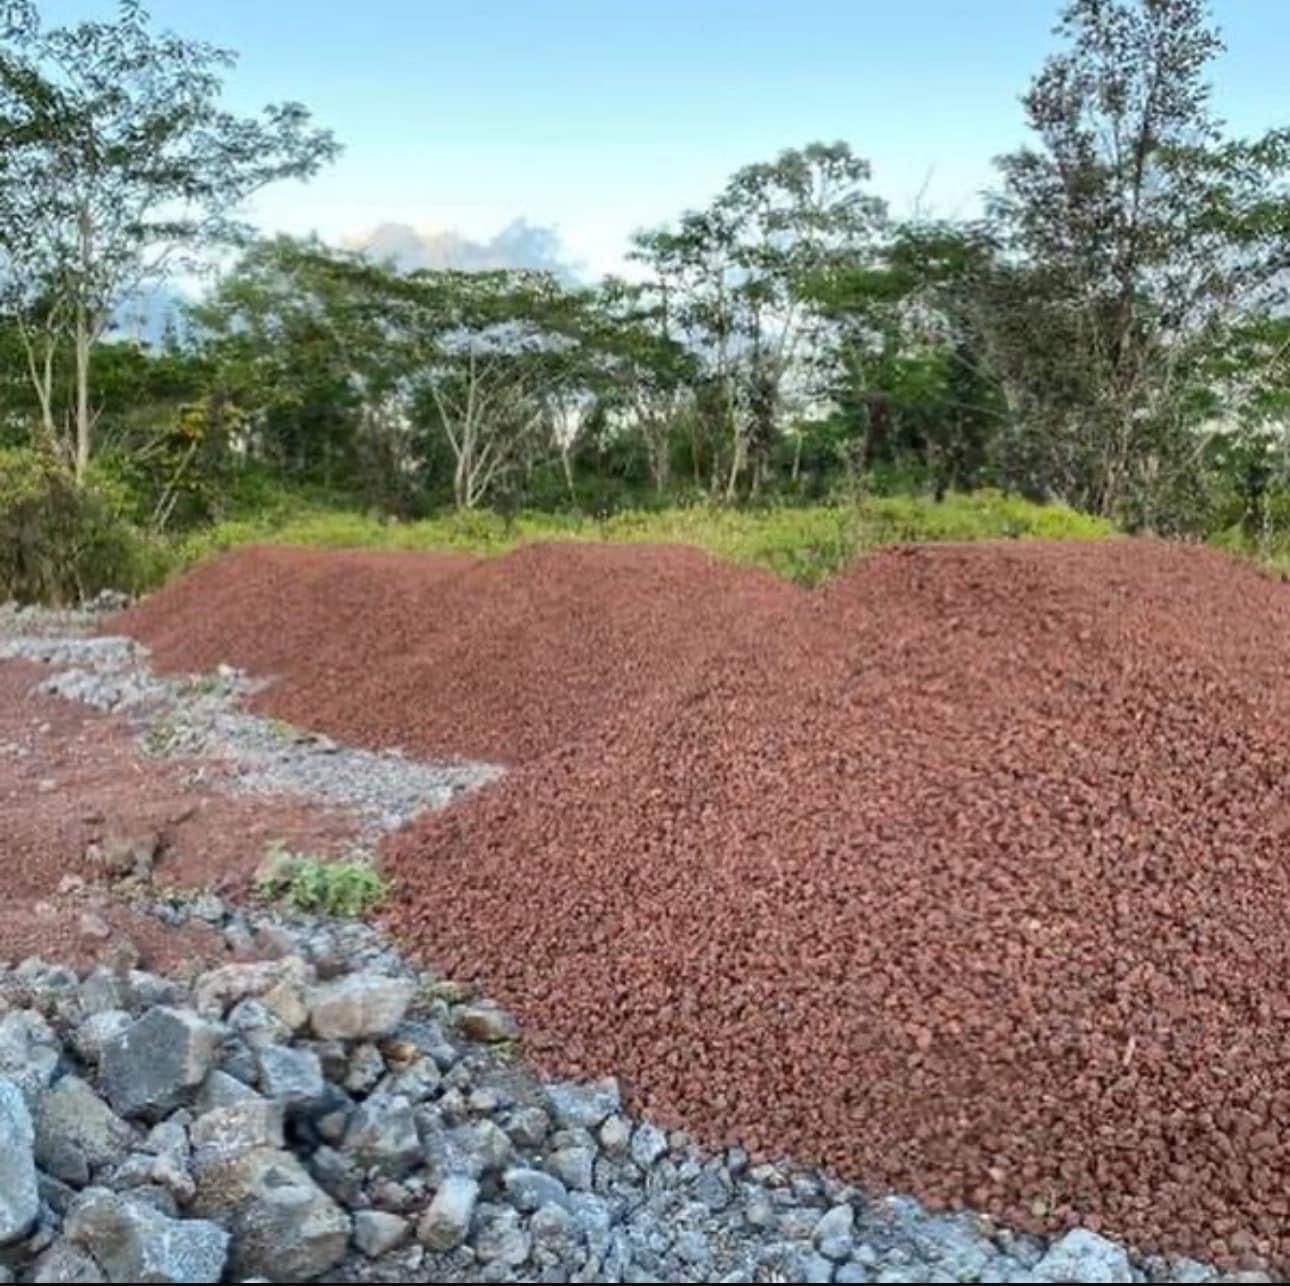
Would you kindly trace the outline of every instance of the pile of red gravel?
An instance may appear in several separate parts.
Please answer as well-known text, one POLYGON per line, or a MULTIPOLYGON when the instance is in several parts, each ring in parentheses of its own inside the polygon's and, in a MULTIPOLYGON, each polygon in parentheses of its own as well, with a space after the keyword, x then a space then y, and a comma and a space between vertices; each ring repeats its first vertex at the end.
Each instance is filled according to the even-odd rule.
MULTIPOLYGON (((431 561, 420 591, 414 565, 335 559, 331 593, 311 609, 325 667, 280 652, 281 600, 248 591, 234 630, 241 664, 273 652, 286 681, 268 703, 362 739, 439 749, 459 726, 466 752, 488 751, 519 764, 502 782, 401 834, 387 856, 403 891, 392 926, 447 968, 478 980, 522 1017, 528 1049, 551 1072, 622 1075, 637 1105, 704 1138, 822 1163, 859 1182, 986 1209, 1024 1226, 1086 1223, 1147 1246, 1290 1265, 1290 660, 1290 591, 1216 552, 1129 541, 1103 544, 934 547, 884 552, 812 595, 682 550, 551 547, 450 571, 431 561), (344 615, 338 601, 388 575, 414 606, 344 615), (510 725, 520 730, 517 752, 503 754, 510 725)), ((182 583, 126 618, 131 628, 188 667, 210 662, 193 607, 179 605, 182 583)), ((210 606, 297 560, 321 581, 325 562, 259 551, 206 570, 210 606)))

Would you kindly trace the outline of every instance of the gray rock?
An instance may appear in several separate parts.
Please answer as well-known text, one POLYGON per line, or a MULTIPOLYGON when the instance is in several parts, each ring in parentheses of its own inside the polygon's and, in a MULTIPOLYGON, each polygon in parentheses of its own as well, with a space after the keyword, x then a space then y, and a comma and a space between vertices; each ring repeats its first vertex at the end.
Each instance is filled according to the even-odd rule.
POLYGON ((89 1084, 75 1076, 65 1076, 42 1095, 35 1116, 35 1153, 38 1166, 59 1178, 84 1184, 92 1172, 119 1162, 135 1141, 134 1129, 97 1096, 89 1084))
POLYGON ((31 1109, 38 1100, 40 1093, 52 1083, 61 1057, 58 1039, 42 1015, 33 1010, 17 1010, 0 1015, 0 1076, 17 1085, 31 1109))
POLYGON ((563 1183, 557 1178, 536 1169, 516 1167, 507 1170, 503 1176, 503 1187, 507 1197, 516 1208, 527 1213, 548 1205, 564 1207, 567 1202, 568 1194, 563 1183))
POLYGON ((683 1262, 695 1268, 708 1268, 712 1258, 712 1250, 706 1235, 696 1230, 686 1230, 678 1234, 674 1243, 674 1251, 683 1262))
POLYGON ((725 1170, 708 1166, 693 1184, 694 1198, 715 1213, 728 1208, 734 1198, 734 1183, 725 1170))
POLYGON ((131 996, 128 980, 110 969, 100 966, 87 975, 79 987, 78 996, 83 1012, 90 1016, 105 1012, 128 1012, 131 996))
POLYGON ((193 1099, 210 1070, 224 1034, 223 1029, 185 1010, 157 1007, 103 1044, 101 1068, 107 1098, 120 1116, 156 1119, 193 1099))
POLYGON ((218 1108, 229 1106, 248 1100, 255 1100, 261 1097, 250 1085, 218 1068, 209 1073, 202 1085, 195 1099, 194 1108, 199 1114, 218 1108))
POLYGON ((22 1239, 35 1223, 39 1210, 39 1199, 34 1151, 34 1128, 26 1102, 19 1087, 10 1080, 0 1078, 0 1246, 22 1239))
POLYGON ((432 1021, 404 1021, 397 1026, 394 1033, 394 1039, 410 1044, 433 1061, 441 1072, 448 1072, 460 1058, 460 1051, 454 1042, 448 1037, 439 1023, 432 1021))
POLYGON ((232 1156, 256 1149, 280 1149, 283 1145, 284 1117, 284 1103, 252 1095, 227 1106, 213 1108, 198 1117, 191 1128, 190 1139, 203 1160, 232 1156))
POLYGON ((554 1261, 571 1258, 578 1236, 577 1227, 562 1200, 541 1205, 532 1216, 528 1224, 535 1257, 540 1261, 554 1261))
POLYGON ((321 1188, 343 1207, 353 1208, 363 1204, 363 1172, 351 1157, 341 1153, 329 1146, 316 1148, 308 1162, 308 1169, 321 1188))
POLYGON ((435 1251, 448 1251, 463 1243, 469 1232, 479 1194, 479 1185, 475 1180, 462 1175, 449 1175, 439 1186, 432 1201, 418 1223, 417 1238, 424 1245, 435 1251))
POLYGON ((433 1181, 439 1182, 451 1175, 461 1175, 477 1180, 487 1172, 503 1168, 509 1158, 509 1139, 492 1121, 483 1121, 447 1127, 436 1113, 420 1108, 415 1115, 424 1156, 433 1181))
POLYGON ((835 1271, 832 1281, 849 1286, 859 1286, 870 1281, 869 1271, 861 1264, 852 1261, 847 1263, 840 1264, 835 1271))
POLYGON ((1115 1283, 1132 1281, 1131 1267, 1127 1254, 1120 1246, 1087 1229, 1074 1229, 1054 1243, 1033 1270, 1033 1279, 1038 1282, 1115 1283))
POLYGON ((97 1064, 101 1058, 103 1047, 108 1041, 125 1030, 133 1020, 129 1012, 121 1009, 106 1009, 92 1014, 81 1022, 72 1036, 72 1045, 79 1057, 86 1063, 97 1064))
POLYGON ((531 1250, 531 1239, 522 1226, 519 1213, 510 1207, 494 1207, 480 1219, 479 1226, 472 1243, 477 1257, 484 1263, 500 1263, 512 1268, 522 1265, 529 1257, 531 1250))
POLYGON ((307 1001, 310 1024, 317 1035, 325 1039, 369 1039, 388 1035, 396 1029, 406 1013, 415 991, 415 984, 409 979, 387 977, 374 974, 352 974, 321 985, 308 992, 307 1001))
POLYGON ((215 1224, 201 1219, 172 1220, 145 1202, 100 1188, 92 1188, 83 1193, 69 1212, 65 1227, 65 1236, 89 1252, 111 1282, 215 1283, 221 1281, 228 1254, 229 1234, 215 1224))
POLYGON ((542 1145, 550 1131, 551 1125, 549 1115, 539 1107, 533 1106, 522 1106, 511 1111, 507 1120, 506 1129, 513 1141, 520 1147, 538 1147, 542 1145))
POLYGON ((415 1122, 412 1106, 406 1098, 397 1096, 392 1098, 369 1098, 353 1114, 349 1121, 341 1146, 363 1168, 373 1168, 390 1178, 399 1179, 414 1170, 422 1160, 422 1149, 415 1122))
POLYGON ((354 1213, 354 1243, 367 1257, 376 1259, 398 1248, 408 1239, 410 1228, 408 1221, 400 1216, 377 1210, 365 1210, 354 1213))
POLYGON ((621 1099, 618 1083, 611 1077, 589 1084, 566 1082, 546 1086, 546 1098, 556 1121, 562 1128, 580 1128, 594 1131, 611 1115, 619 1110, 621 1099))
POLYGON ((854 1209, 848 1204, 841 1204, 833 1207, 818 1220, 813 1231, 813 1241, 818 1251, 828 1259, 839 1262, 847 1260, 850 1256, 854 1245, 854 1209))
POLYGON ((546 1160, 547 1168, 568 1187, 576 1190, 587 1191, 592 1188, 595 1153, 590 1147, 564 1147, 551 1153, 546 1160))
POLYGON ((34 1265, 29 1280, 38 1284, 71 1283, 104 1283, 108 1280, 92 1257, 82 1248, 70 1241, 63 1239, 56 1242, 41 1254, 34 1265))
POLYGON ((264 1004, 257 1000, 249 999, 238 1003, 228 1016, 228 1022, 249 1048, 256 1051, 287 1042, 291 1036, 291 1029, 283 1022, 264 1004))
POLYGON ((600 1145, 609 1156, 618 1159, 627 1155, 631 1137, 631 1123, 626 1117, 616 1114, 607 1118, 600 1128, 598 1134, 600 1145))
POLYGON ((645 1171, 650 1168, 668 1152, 668 1140, 664 1132, 651 1124, 645 1123, 638 1126, 633 1134, 630 1146, 630 1158, 645 1171))
POLYGON ((261 1275, 277 1281, 301 1281, 320 1276, 342 1260, 351 1231, 350 1217, 317 1185, 297 1159, 289 1153, 271 1148, 257 1148, 230 1155, 202 1146, 193 1160, 198 1189, 192 1205, 194 1213, 223 1221, 233 1235, 231 1270, 240 1277, 261 1275))
POLYGON ((259 1087, 265 1096, 290 1108, 310 1106, 320 1101, 324 1092, 324 1079, 319 1058, 313 1051, 301 1048, 276 1045, 271 1045, 256 1050, 259 1087))
POLYGON ((357 1045, 350 1051, 343 1081, 344 1088, 354 1094, 365 1094, 371 1091, 386 1073, 385 1061, 377 1047, 371 1043, 365 1042, 357 1045))

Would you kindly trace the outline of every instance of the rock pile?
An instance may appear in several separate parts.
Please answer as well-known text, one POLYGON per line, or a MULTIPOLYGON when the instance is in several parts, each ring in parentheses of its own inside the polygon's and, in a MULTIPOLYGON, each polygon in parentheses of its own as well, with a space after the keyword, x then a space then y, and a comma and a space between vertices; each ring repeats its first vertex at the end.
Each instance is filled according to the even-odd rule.
POLYGON ((225 932, 254 936, 292 954, 217 967, 182 981, 120 966, 82 973, 32 959, 0 972, 0 1282, 395 1281, 744 1281, 865 1282, 1215 1280, 1200 1264, 1133 1263, 1120 1246, 1081 1230, 1048 1247, 969 1215, 929 1215, 908 1199, 867 1200, 842 1184, 788 1165, 754 1165, 738 1150, 704 1156, 686 1137, 628 1117, 616 1082, 542 1084, 516 1059, 507 1015, 430 974, 414 974, 364 926, 246 916, 225 907, 225 932), (339 972, 343 955, 369 962, 357 972, 339 972))

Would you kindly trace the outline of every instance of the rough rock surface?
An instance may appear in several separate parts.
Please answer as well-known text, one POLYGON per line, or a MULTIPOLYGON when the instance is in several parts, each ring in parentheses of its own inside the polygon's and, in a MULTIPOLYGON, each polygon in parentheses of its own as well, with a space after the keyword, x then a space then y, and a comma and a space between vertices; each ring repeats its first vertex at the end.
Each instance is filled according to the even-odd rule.
MULTIPOLYGON (((772 1280, 903 1280, 913 1273, 1022 1280, 1038 1272, 1044 1243, 992 1232, 983 1241, 948 1216, 859 1198, 832 1181, 775 1168, 784 1151, 873 1191, 909 1189, 939 1208, 969 1205, 1019 1229, 1058 1235, 1077 1223, 1147 1246, 1182 1247, 1234 1263, 1289 1260, 1277 1069, 1285 1059, 1280 983, 1286 966, 1283 780, 1290 765, 1290 612, 1284 590, 1219 555, 1137 541, 1084 549, 1037 546, 891 551, 811 596, 681 550, 533 551, 479 565, 253 552, 205 569, 124 621, 185 669, 210 645, 277 682, 254 704, 368 746, 471 753, 519 765, 503 782, 399 837, 390 852, 405 895, 388 922, 409 943, 516 1014, 524 1050, 561 1079, 620 1075, 630 1117, 653 1116, 666 1147, 601 1144, 599 1127, 519 1125, 433 1055, 438 1078, 413 1116, 435 1155, 425 1177, 364 1176, 342 1150, 345 1107, 338 1097, 301 1119, 310 1176, 344 1205, 366 1197, 370 1183, 412 1220, 457 1164, 480 1188, 466 1241, 470 1271, 505 1273, 565 1239, 564 1210, 608 1279, 751 1272, 772 1280), (643 1209, 671 1166, 685 1194, 654 1223, 603 1205, 600 1171, 654 1154, 643 1209), (528 1215, 504 1200, 497 1174, 535 1160, 568 1194, 528 1215), (727 1259, 729 1211, 755 1230, 756 1265, 727 1259), (708 1148, 694 1155, 663 1129, 683 1124, 708 1148), (594 1150, 591 1191, 579 1190, 587 1148, 594 1150)), ((319 1051, 329 1082, 354 1100, 377 1094, 370 1055, 319 1051)))

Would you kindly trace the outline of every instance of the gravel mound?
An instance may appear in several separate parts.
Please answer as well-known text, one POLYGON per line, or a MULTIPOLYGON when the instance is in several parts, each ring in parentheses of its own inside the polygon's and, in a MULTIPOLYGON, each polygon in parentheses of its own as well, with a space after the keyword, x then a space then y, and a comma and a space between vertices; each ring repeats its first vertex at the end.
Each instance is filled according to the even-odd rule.
POLYGON ((0 1280, 28 1281, 645 1282, 1211 1282, 1219 1276, 1200 1262, 1134 1259, 1121 1245, 1083 1229, 1050 1242, 1004 1230, 976 1215, 931 1213, 909 1198, 868 1199, 842 1183, 800 1167, 754 1163, 739 1149, 705 1153, 686 1135, 629 1114, 615 1080, 543 1082, 513 1055, 510 1016, 445 978, 411 969, 397 950, 364 924, 240 910, 206 894, 197 909, 161 901, 152 910, 177 926, 192 912, 236 945, 268 952, 179 977, 150 974, 123 961, 80 972, 32 958, 0 972, 0 1280))
POLYGON ((267 546, 239 550, 194 572, 107 623, 108 628, 143 640, 162 670, 210 670, 223 661, 275 680, 252 702, 252 708, 372 749, 394 746, 431 758, 459 755, 505 764, 527 761, 557 748, 596 737, 598 728, 626 706, 642 703, 707 666, 730 633, 775 619, 802 596, 792 586, 760 571, 737 570, 693 548, 562 543, 530 545, 502 558, 478 560, 416 554, 329 553, 267 546))
MULTIPOLYGON (((1290 753, 1290 594, 1249 568, 1209 551, 1130 541, 1085 546, 1009 545, 907 549, 879 554, 813 596, 682 550, 542 548, 449 574, 432 561, 421 592, 413 559, 396 572, 428 619, 391 604, 379 627, 328 604, 311 625, 333 655, 368 658, 361 698, 326 665, 299 663, 261 699, 365 743, 440 747, 459 728, 460 747, 498 757, 512 727, 517 768, 495 787, 418 823, 388 844, 387 860, 404 894, 389 923, 408 942, 457 975, 481 982, 517 1015, 528 1048, 552 1076, 622 1076, 631 1106, 708 1144, 816 1163, 870 1190, 911 1191, 937 1208, 975 1207, 1032 1231, 1084 1227, 1218 1261, 1290 1263, 1290 1092, 1286 1088, 1290 809, 1283 798, 1290 753)), ((179 665, 196 614, 167 606, 167 590, 123 623, 179 665)), ((257 588, 262 551, 251 558, 237 631, 250 648, 278 631, 277 599, 257 588)), ((333 563, 335 598, 368 583, 362 556, 333 563)), ((232 560, 220 571, 233 595, 244 570, 232 560)), ((289 577, 293 553, 263 572, 289 577)))

